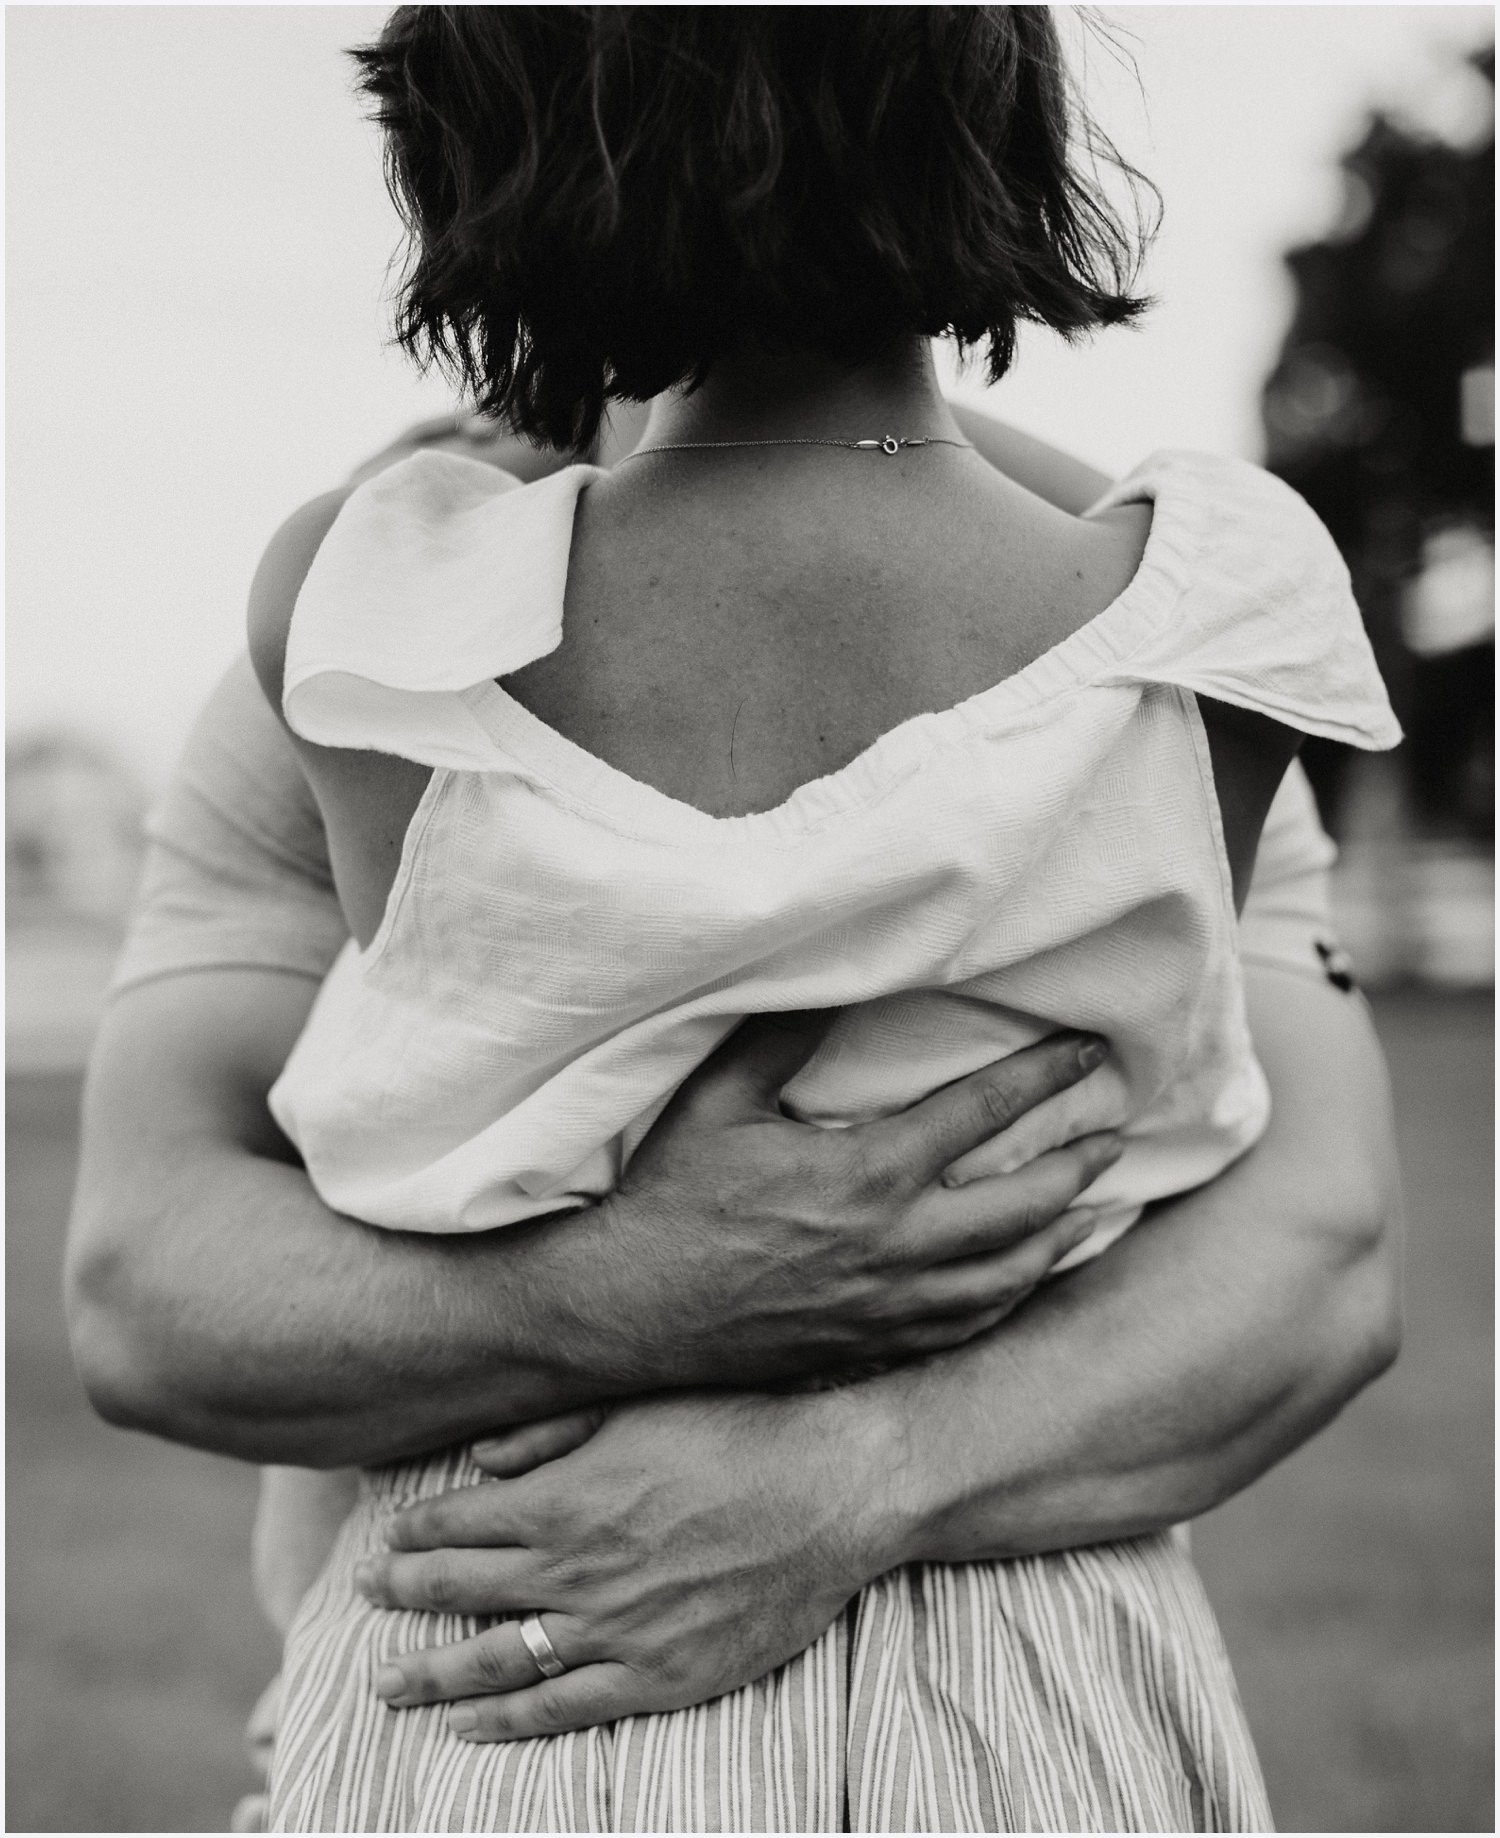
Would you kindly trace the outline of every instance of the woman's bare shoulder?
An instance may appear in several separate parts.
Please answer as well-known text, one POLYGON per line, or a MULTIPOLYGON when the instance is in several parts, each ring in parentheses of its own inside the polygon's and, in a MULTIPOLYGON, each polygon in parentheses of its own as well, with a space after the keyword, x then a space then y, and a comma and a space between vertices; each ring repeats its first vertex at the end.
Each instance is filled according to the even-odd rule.
POLYGON ((1063 508, 1010 479, 992 476, 980 488, 994 502, 994 516, 973 522, 976 562, 987 580, 1009 587, 1016 619, 1036 623, 1031 642, 1037 650, 1056 643, 1103 612, 1125 593, 1140 569, 1151 536, 1152 510, 1150 503, 1128 502, 1088 516, 1063 508))
POLYGON ((280 713, 286 646, 293 612, 304 581, 317 554, 354 487, 346 485, 312 499, 287 518, 270 540, 252 581, 247 612, 247 633, 250 656, 262 689, 274 710, 280 713))

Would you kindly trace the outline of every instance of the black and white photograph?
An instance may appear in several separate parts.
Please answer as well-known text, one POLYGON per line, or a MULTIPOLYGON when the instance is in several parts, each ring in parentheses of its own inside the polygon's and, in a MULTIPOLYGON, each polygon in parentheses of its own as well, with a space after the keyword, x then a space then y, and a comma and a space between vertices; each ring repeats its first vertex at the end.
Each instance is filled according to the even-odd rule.
POLYGON ((1494 1831, 1494 9, 1467 5, 31 5, 6 8, 7 1830, 40 1832, 953 1833, 1494 1831))

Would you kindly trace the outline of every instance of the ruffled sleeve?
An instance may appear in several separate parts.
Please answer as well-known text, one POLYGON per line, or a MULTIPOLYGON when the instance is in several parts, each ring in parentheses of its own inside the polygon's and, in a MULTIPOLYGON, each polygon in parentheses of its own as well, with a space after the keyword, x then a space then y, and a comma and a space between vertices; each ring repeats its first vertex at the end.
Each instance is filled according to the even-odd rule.
POLYGON ((350 495, 320 548, 296 603, 287 642, 282 708, 293 731, 318 745, 379 751, 435 766, 472 770, 492 760, 494 743, 470 710, 468 693, 553 651, 559 643, 575 501, 596 470, 576 465, 528 486, 485 463, 443 453, 421 452, 375 476, 350 495))
POLYGON ((1324 526, 1297 492, 1256 466, 1210 455, 1167 453, 1155 455, 1109 493, 1094 512, 1145 498, 1178 524, 1178 545, 1184 558, 1181 587, 1166 615, 1153 622, 1108 674, 1116 680, 1166 682, 1270 717, 1305 733, 1376 751, 1394 746, 1402 737, 1370 647, 1344 562, 1324 526))

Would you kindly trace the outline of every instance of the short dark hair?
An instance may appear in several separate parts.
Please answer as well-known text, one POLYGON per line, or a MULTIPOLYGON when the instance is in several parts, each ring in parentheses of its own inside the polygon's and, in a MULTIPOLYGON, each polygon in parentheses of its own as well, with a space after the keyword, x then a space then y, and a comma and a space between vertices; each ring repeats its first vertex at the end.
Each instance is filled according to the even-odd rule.
POLYGON ((747 343, 868 362, 913 335, 953 334, 964 349, 985 347, 992 380, 1009 367, 1021 319, 1070 335, 1135 318, 1147 303, 1126 291, 1144 246, 1099 189, 1092 163, 1101 155, 1136 180, 1073 98, 1052 17, 1045 6, 474 6, 399 6, 374 44, 353 52, 386 140, 387 179, 410 236, 398 308, 397 339, 424 364, 435 362, 468 390, 479 409, 558 447, 586 447, 610 399, 646 400, 668 387, 700 382, 718 356, 747 343))

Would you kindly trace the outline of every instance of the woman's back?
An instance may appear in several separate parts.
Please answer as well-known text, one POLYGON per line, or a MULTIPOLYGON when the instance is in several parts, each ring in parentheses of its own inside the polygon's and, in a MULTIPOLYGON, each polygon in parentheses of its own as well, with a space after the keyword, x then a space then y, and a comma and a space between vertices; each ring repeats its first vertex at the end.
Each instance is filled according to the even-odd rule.
POLYGON ((1006 481, 969 451, 934 447, 887 458, 825 449, 647 454, 594 485, 580 500, 569 568, 562 645, 509 680, 506 687, 534 713, 613 765, 718 818, 768 810, 800 786, 842 767, 882 735, 916 714, 951 707, 1015 672, 1117 598, 1137 567, 1150 514, 1138 505, 1097 522, 1068 517, 1006 481))

